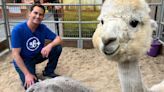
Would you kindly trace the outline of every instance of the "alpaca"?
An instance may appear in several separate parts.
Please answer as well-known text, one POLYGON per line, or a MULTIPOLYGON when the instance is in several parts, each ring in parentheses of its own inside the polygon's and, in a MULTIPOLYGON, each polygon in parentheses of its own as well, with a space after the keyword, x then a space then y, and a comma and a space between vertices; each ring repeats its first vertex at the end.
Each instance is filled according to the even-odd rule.
POLYGON ((98 18, 100 22, 97 26, 97 28, 93 35, 92 40, 93 44, 95 48, 99 49, 99 51, 105 55, 107 59, 114 61, 118 63, 118 69, 120 82, 122 90, 122 92, 164 92, 164 82, 162 82, 151 89, 147 89, 145 85, 143 84, 139 67, 138 63, 138 59, 141 55, 145 54, 145 52, 149 50, 152 39, 152 31, 157 28, 153 28, 157 25, 154 20, 150 19, 149 13, 150 9, 146 1, 142 0, 106 0, 103 5, 101 9, 101 12, 98 18))
POLYGON ((59 77, 54 78, 50 79, 47 79, 43 81, 38 82, 29 87, 26 91, 27 92, 92 92, 94 91, 86 87, 79 82, 67 77, 61 76, 59 77))

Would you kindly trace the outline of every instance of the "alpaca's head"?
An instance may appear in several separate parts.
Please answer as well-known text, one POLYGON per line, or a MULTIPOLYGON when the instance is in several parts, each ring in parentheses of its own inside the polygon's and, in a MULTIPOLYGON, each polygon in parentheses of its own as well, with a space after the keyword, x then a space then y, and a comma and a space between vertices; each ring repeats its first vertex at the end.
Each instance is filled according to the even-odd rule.
POLYGON ((156 22, 152 21, 150 18, 149 14, 150 10, 147 3, 143 0, 106 0, 103 5, 102 8, 100 15, 97 19, 101 22, 98 25, 96 30, 93 36, 93 43, 94 47, 98 48, 101 52, 105 54, 109 59, 113 59, 113 60, 122 62, 123 61, 136 58, 140 55, 144 53, 149 49, 152 38, 152 25, 156 25, 156 22))

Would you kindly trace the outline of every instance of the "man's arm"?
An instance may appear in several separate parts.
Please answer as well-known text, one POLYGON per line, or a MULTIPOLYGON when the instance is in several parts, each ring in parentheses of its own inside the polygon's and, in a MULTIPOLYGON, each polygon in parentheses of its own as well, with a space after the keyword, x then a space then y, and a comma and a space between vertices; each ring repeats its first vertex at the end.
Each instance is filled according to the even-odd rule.
POLYGON ((57 45, 61 44, 62 41, 60 37, 58 35, 55 39, 46 46, 41 50, 41 53, 43 57, 48 57, 49 54, 52 48, 57 45))
POLYGON ((57 45, 61 44, 62 41, 60 37, 58 35, 53 41, 48 44, 49 45, 52 47, 56 46, 57 45))
POLYGON ((20 53, 21 49, 19 48, 13 48, 12 51, 13 58, 14 58, 17 64, 24 74, 25 75, 30 73, 26 67, 21 56, 20 57, 20 53))
POLYGON ((24 74, 25 78, 25 82, 24 87, 28 87, 27 88, 31 86, 33 83, 34 85, 34 80, 37 78, 35 76, 31 74, 25 65, 21 56, 20 57, 20 53, 21 49, 19 48, 13 48, 12 50, 12 54, 16 62, 16 63, 21 70, 24 74))

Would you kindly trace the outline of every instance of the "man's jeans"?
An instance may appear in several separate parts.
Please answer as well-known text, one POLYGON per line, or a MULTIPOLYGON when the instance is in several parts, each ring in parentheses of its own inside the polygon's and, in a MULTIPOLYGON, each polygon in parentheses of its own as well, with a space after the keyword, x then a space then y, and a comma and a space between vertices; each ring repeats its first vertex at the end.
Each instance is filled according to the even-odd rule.
MULTIPOLYGON (((26 66, 30 72, 31 73, 37 77, 36 74, 36 64, 40 63, 46 60, 47 59, 48 59, 48 61, 47 66, 46 66, 44 71, 45 71, 46 74, 50 74, 55 72, 54 71, 56 68, 58 61, 58 59, 62 51, 62 46, 60 45, 53 47, 50 53, 49 54, 48 58, 44 58, 42 57, 41 53, 38 53, 37 55, 30 59, 25 59, 24 62, 26 66)), ((14 66, 16 70, 18 73, 23 85, 24 85, 25 81, 25 77, 23 73, 17 65, 15 61, 14 64, 14 66)))

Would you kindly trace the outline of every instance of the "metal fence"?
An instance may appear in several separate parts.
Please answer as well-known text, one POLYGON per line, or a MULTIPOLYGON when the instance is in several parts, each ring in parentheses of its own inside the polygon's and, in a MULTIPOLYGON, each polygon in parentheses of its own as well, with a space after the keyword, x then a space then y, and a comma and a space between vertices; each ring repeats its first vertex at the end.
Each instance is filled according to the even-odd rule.
POLYGON ((161 0, 161 6, 160 17, 158 21, 158 26, 159 24, 158 31, 157 37, 162 44, 164 44, 164 0, 161 0))
MULTIPOLYGON (((76 47, 80 48, 84 48, 84 45, 89 45, 86 41, 91 41, 91 38, 97 26, 98 21, 97 20, 98 15, 99 15, 101 4, 81 4, 80 0, 79 0, 79 4, 61 4, 57 3, 49 4, 43 4, 46 8, 46 12, 44 21, 42 22, 44 23, 52 30, 60 35, 64 41, 65 40, 74 41, 76 45, 76 47), (59 5, 63 7, 64 8, 60 11, 57 11, 52 8, 52 7, 56 5, 59 5)), ((7 44, 8 48, 6 49, 10 49, 10 40, 9 40, 11 35, 10 34, 12 30, 13 26, 15 26, 17 23, 25 21, 28 17, 28 11, 31 4, 13 3, 5 3, 5 0, 2 0, 2 4, 0 6, 0 26, 1 30, 0 35, 0 42, 7 42, 4 44, 7 44)), ((156 20, 158 23, 159 27, 157 35, 161 42, 164 42, 164 21, 164 0, 161 0, 161 3, 150 3, 151 10, 152 10, 150 14, 152 18, 156 20)))

